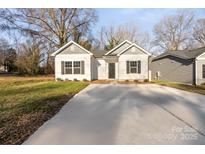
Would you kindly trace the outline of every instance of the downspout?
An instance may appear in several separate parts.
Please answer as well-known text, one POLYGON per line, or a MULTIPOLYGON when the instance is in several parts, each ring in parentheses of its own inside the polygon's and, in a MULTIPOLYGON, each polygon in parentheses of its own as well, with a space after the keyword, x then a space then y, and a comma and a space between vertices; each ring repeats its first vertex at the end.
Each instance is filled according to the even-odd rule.
POLYGON ((197 80, 197 59, 194 60, 195 67, 194 71, 195 75, 195 83, 193 84, 198 85, 197 80))
POLYGON ((118 60, 117 64, 118 70, 117 69, 118 73, 117 71, 118 81, 119 79, 119 58, 118 56, 118 60))
POLYGON ((149 56, 148 59, 148 79, 150 83, 151 79, 151 74, 152 74, 150 69, 151 61, 151 56, 149 56))

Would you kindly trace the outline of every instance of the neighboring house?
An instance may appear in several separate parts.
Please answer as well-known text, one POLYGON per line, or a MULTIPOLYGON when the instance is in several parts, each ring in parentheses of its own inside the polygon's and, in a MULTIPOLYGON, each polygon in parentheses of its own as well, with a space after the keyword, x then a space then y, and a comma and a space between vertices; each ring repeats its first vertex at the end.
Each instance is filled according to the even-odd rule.
POLYGON ((62 47, 52 54, 52 56, 55 56, 55 78, 65 80, 91 80, 100 79, 98 80, 106 79, 129 80, 143 80, 148 79, 148 64, 149 58, 151 54, 147 51, 137 45, 126 40, 108 52, 104 51, 89 51, 73 41, 71 41, 62 47))
POLYGON ((157 80, 155 79, 162 80, 175 82, 179 82, 187 84, 195 84, 199 85, 200 84, 205 83, 205 47, 201 48, 199 48, 194 50, 178 51, 172 51, 166 52, 158 56, 153 58, 150 67, 152 74, 152 79, 157 80))

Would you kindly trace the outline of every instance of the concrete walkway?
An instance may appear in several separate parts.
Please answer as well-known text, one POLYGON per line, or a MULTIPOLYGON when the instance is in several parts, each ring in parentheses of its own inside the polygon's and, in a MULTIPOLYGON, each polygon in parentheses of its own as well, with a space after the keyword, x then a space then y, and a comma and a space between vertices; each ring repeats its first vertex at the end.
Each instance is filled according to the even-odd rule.
POLYGON ((152 84, 138 85, 92 84, 74 97, 64 106, 60 112, 36 131, 24 144, 205 144, 205 96, 176 89, 152 84))

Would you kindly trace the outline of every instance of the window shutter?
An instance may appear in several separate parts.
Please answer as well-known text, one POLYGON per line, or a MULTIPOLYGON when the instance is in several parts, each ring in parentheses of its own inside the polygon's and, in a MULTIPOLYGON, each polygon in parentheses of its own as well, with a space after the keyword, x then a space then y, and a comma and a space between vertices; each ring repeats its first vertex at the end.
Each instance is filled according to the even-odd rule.
POLYGON ((127 65, 126 63, 127 67, 126 66, 127 69, 126 71, 128 75, 130 73, 129 70, 130 70, 129 67, 129 61, 126 61, 127 65))
POLYGON ((64 61, 61 61, 61 74, 64 74, 64 61))
POLYGON ((202 77, 205 78, 205 65, 202 65, 202 77))
POLYGON ((81 74, 84 74, 84 61, 81 61, 81 74))
POLYGON ((141 61, 138 61, 138 72, 140 75, 141 71, 141 61))

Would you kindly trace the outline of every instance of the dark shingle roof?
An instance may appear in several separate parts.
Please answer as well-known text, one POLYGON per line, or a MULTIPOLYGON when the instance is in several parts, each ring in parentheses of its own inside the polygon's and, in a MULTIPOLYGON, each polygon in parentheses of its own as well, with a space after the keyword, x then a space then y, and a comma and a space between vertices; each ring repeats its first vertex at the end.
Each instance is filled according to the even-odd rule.
POLYGON ((201 47, 203 48, 200 48, 192 50, 186 50, 172 51, 168 51, 164 53, 163 53, 158 56, 152 59, 155 60, 156 60, 164 57, 169 55, 177 57, 184 59, 194 59, 200 55, 205 52, 205 47, 201 47))

